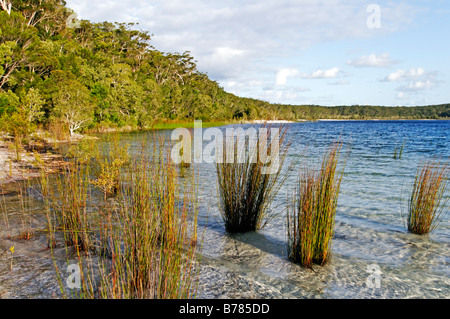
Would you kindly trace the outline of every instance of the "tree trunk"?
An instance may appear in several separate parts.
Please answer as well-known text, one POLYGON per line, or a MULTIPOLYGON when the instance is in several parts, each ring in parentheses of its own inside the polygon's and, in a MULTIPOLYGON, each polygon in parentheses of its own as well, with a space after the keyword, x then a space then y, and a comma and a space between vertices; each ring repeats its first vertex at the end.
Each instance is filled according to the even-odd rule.
POLYGON ((5 10, 8 14, 9 16, 11 12, 11 6, 12 6, 11 2, 7 2, 7 0, 0 0, 0 4, 3 10, 5 10))

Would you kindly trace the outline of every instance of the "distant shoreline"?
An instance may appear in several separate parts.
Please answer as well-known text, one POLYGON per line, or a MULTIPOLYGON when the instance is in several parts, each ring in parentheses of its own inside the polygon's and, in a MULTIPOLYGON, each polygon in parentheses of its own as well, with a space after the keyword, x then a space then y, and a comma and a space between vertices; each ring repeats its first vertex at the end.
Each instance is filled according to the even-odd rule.
POLYGON ((250 121, 246 121, 243 123, 248 124, 281 124, 294 123, 297 121, 281 120, 252 120, 250 121))
POLYGON ((344 121, 441 121, 450 120, 450 119, 319 119, 311 120, 303 119, 299 119, 294 121, 292 120, 256 120, 246 121, 243 123, 248 124, 263 124, 261 123, 273 124, 280 123, 278 124, 287 123, 311 122, 317 122, 321 121, 321 122, 344 121))
MULTIPOLYGON (((54 173, 61 169, 65 162, 59 155, 52 152, 48 153, 34 152, 21 152, 21 162, 14 162, 14 151, 8 147, 8 143, 4 141, 0 141, 0 186, 37 177, 41 176, 41 169, 47 173, 54 173), (39 164, 36 160, 36 154, 41 159, 39 164)), ((449 119, 319 119, 313 120, 299 119, 295 121, 289 120, 254 120, 234 122, 205 122, 205 127, 221 126, 231 124, 286 124, 310 122, 331 122, 384 121, 448 121, 449 119)), ((178 127, 193 127, 193 121, 185 121, 187 122, 167 123, 158 123, 156 127, 142 129, 146 131, 165 129, 174 129, 178 127)), ((57 141, 49 139, 46 144, 57 144, 67 142, 76 142, 83 138, 96 138, 86 135, 77 134, 67 141, 57 141)), ((119 129, 111 129, 103 132, 87 132, 89 133, 97 134, 129 132, 136 132, 140 129, 132 129, 124 131, 119 129)), ((0 188, 0 194, 2 193, 0 188)))
POLYGON ((318 119, 314 121, 441 121, 450 120, 450 119, 318 119))

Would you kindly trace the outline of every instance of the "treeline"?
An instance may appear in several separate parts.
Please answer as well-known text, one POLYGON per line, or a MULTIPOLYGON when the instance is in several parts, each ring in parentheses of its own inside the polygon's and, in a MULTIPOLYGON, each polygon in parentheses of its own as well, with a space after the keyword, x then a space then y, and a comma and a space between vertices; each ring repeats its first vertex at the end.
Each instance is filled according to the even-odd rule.
POLYGON ((450 104, 444 104, 440 105, 435 105, 415 107, 396 107, 374 106, 360 106, 362 105, 328 107, 312 105, 271 105, 270 107, 274 109, 274 114, 279 114, 280 118, 293 120, 298 119, 306 119, 310 120, 321 119, 351 119, 355 120, 374 119, 443 119, 450 118, 450 104))
POLYGON ((398 108, 371 106, 348 106, 332 107, 277 105, 255 99, 241 98, 227 92, 205 74, 197 70, 195 60, 189 53, 163 53, 152 47, 150 32, 140 30, 133 24, 103 22, 95 23, 84 20, 77 24, 70 20, 71 11, 65 6, 65 1, 53 0, 0 0, 0 128, 16 136, 29 133, 39 124, 45 127, 62 122, 73 134, 76 130, 114 127, 147 128, 160 121, 201 119, 205 121, 241 119, 288 119, 347 118, 449 118, 450 105, 398 108))

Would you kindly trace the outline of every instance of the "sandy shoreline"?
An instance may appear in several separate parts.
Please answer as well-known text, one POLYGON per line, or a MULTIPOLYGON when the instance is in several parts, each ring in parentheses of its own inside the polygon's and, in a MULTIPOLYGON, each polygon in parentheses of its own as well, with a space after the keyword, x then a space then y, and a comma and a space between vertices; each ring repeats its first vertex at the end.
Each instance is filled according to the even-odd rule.
POLYGON ((61 170, 67 163, 57 149, 57 145, 68 143, 75 143, 83 139, 99 139, 96 137, 92 137, 87 135, 75 134, 67 140, 57 140, 43 136, 42 132, 36 134, 39 138, 40 142, 33 142, 25 149, 24 147, 20 152, 20 162, 15 161, 16 155, 12 147, 12 141, 6 141, 9 139, 4 136, 0 136, 0 196, 4 190, 4 185, 39 177, 43 174, 48 174, 55 173, 61 170))
POLYGON ((40 176, 42 169, 46 172, 54 172, 56 167, 62 160, 61 155, 47 152, 45 153, 36 152, 30 153, 21 152, 21 159, 18 163, 14 160, 15 156, 14 152, 9 149, 5 142, 0 142, 0 185, 11 182, 23 180, 40 176))
POLYGON ((0 141, 0 195, 12 193, 16 192, 18 187, 19 187, 18 182, 40 177, 42 173, 49 174, 58 172, 66 163, 63 158, 54 148, 47 144, 40 145, 42 148, 27 151, 23 150, 20 153, 20 161, 15 161, 16 155, 14 151, 10 147, 8 142, 0 141))
POLYGON ((245 121, 246 124, 281 124, 294 123, 294 121, 282 120, 253 120, 251 121, 245 121))

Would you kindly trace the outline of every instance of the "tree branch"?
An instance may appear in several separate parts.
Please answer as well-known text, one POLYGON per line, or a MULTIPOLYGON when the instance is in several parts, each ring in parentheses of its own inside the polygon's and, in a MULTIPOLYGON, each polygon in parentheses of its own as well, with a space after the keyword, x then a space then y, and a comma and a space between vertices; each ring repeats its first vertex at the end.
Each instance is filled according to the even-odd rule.
POLYGON ((7 2, 7 0, 0 0, 0 4, 2 8, 2 9, 8 13, 9 16, 11 12, 11 6, 12 6, 11 2, 7 2))

